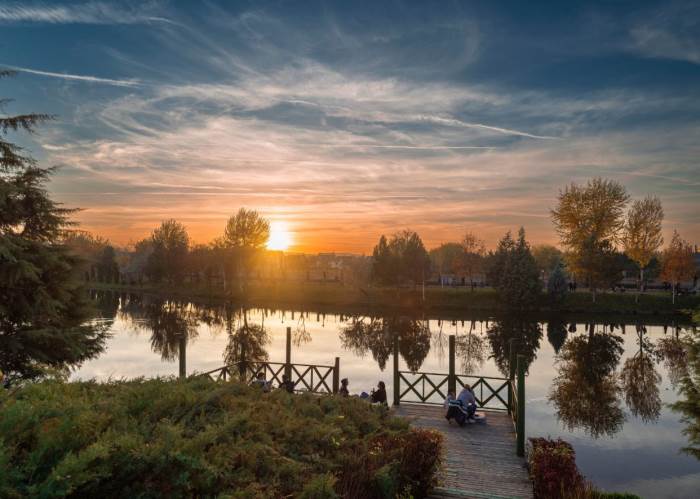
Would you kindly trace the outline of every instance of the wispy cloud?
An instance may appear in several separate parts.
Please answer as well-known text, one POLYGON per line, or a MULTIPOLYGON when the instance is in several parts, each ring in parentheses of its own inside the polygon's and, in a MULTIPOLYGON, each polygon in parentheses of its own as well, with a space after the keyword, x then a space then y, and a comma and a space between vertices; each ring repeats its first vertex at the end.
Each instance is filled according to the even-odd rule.
POLYGON ((89 2, 73 5, 59 5, 37 2, 35 3, 11 3, 0 6, 0 22, 6 23, 23 22, 59 24, 132 24, 156 22, 173 23, 169 19, 151 14, 156 4, 152 2, 143 2, 139 7, 132 7, 127 4, 116 6, 100 2, 89 2))
POLYGON ((0 64, 0 66, 9 69, 19 72, 55 78, 93 83, 104 84, 122 87, 134 87, 143 86, 142 82, 136 79, 114 79, 85 75, 78 75, 66 73, 59 73, 39 70, 15 66, 0 64))

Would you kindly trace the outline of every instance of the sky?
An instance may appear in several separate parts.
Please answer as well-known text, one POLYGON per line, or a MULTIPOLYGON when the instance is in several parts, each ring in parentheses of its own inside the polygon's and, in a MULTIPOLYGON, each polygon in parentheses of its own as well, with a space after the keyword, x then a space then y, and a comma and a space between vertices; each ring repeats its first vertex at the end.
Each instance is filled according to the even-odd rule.
POLYGON ((222 234, 227 218, 243 206, 257 211, 292 233, 294 251, 330 251, 370 253, 379 236, 407 228, 418 231, 428 247, 460 239, 466 231, 475 232, 492 248, 505 232, 524 226, 532 243, 557 243, 549 212, 563 186, 601 176, 623 182, 634 200, 650 193, 661 197, 666 213, 664 232, 667 241, 675 228, 694 245, 700 243, 700 2, 559 2, 299 1, 176 2, 156 1, 0 2, 0 66, 17 70, 16 77, 0 81, 0 96, 14 98, 5 113, 43 112, 57 116, 31 137, 12 136, 44 164, 61 167, 48 188, 57 201, 83 209, 76 216, 82 227, 121 245, 143 238, 163 219, 174 218, 184 223, 194 241, 204 243, 222 234))

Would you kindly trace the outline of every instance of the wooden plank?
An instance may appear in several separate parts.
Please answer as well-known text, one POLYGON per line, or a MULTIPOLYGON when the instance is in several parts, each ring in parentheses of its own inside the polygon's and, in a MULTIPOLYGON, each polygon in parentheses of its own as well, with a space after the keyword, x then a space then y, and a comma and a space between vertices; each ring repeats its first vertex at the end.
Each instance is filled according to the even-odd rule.
POLYGON ((524 459, 516 455, 516 438, 512 420, 506 413, 500 412, 486 411, 486 422, 470 424, 461 427, 455 423, 450 424, 444 419, 445 411, 442 407, 431 405, 403 403, 393 409, 396 415, 409 418, 416 427, 436 429, 445 436, 445 444, 442 467, 439 478, 439 486, 428 497, 449 499, 461 498, 533 498, 532 485, 526 468, 524 459))

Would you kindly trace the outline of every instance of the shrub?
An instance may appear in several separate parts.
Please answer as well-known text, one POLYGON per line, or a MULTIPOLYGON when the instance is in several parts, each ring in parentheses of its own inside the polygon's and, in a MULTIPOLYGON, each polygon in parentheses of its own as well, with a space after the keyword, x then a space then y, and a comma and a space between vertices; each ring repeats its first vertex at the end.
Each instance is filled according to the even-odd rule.
POLYGON ((419 497, 434 483, 441 440, 430 432, 410 429, 405 421, 391 417, 360 400, 309 395, 290 395, 280 390, 267 394, 237 383, 218 384, 203 378, 183 381, 153 380, 66 383, 46 382, 26 386, 12 395, 0 389, 0 497, 210 497, 214 496, 331 498, 336 494, 346 497, 383 497, 395 491, 419 497), (367 470, 354 467, 359 462, 372 464, 367 470), (361 491, 359 495, 346 494, 345 489, 361 491))
POLYGON ((575 451, 570 444, 560 439, 554 440, 542 438, 530 438, 532 448, 528 461, 531 476, 533 483, 535 497, 540 498, 555 499, 564 498, 566 492, 583 488, 584 480, 578 470, 575 460, 575 451))
POLYGON ((554 440, 542 438, 530 438, 531 450, 528 456, 528 464, 533 485, 535 498, 542 499, 640 499, 637 495, 625 493, 605 492, 597 489, 581 475, 575 461, 575 451, 570 444, 560 439, 554 440))

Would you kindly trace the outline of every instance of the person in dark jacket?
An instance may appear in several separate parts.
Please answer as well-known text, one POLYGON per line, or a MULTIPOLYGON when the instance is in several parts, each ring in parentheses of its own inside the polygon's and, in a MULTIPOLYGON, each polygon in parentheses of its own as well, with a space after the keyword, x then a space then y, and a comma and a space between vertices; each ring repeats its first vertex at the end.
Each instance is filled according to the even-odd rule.
POLYGON ((279 386, 280 389, 283 389, 292 394, 294 393, 295 383, 291 381, 291 379, 286 374, 282 376, 282 381, 279 386))
POLYGON ((387 397, 386 392, 385 385, 383 381, 379 381, 377 389, 372 392, 370 398, 372 403, 380 403, 386 405, 387 403, 387 397))
POLYGON ((344 397, 348 397, 349 396, 349 392, 348 387, 349 382, 347 378, 345 378, 341 380, 341 385, 339 389, 339 395, 344 397))

